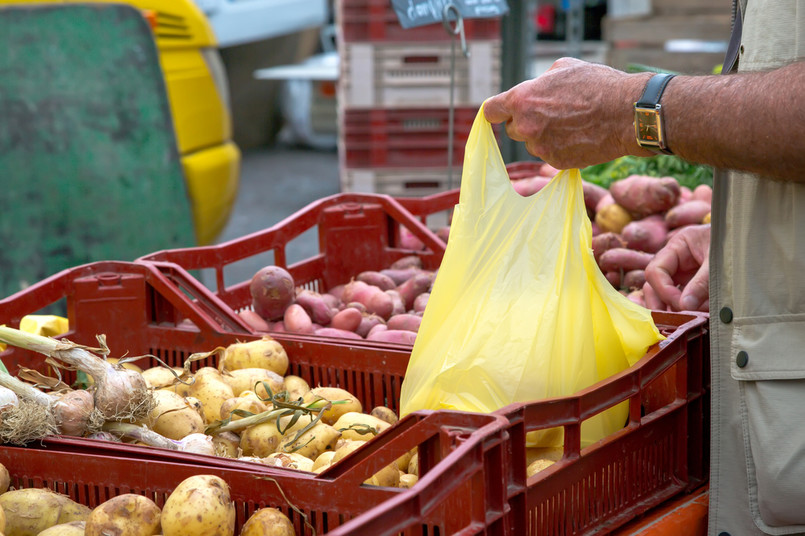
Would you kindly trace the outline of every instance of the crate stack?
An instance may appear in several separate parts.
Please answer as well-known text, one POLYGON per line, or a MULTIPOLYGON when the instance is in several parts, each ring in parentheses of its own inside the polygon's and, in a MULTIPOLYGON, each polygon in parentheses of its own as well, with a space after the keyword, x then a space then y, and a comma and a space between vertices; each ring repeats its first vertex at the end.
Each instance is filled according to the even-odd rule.
POLYGON ((609 49, 605 63, 622 70, 632 64, 646 65, 687 74, 709 74, 723 62, 731 30, 731 11, 730 2, 725 0, 609 0, 608 13, 604 20, 603 35, 609 49))
POLYGON ((368 192, 402 196, 421 196, 459 187, 465 143, 478 108, 486 98, 499 92, 501 75, 501 50, 500 19, 463 19, 469 57, 463 56, 459 38, 455 38, 455 62, 452 172, 448 161, 451 73, 451 36, 440 23, 406 29, 402 28, 389 0, 336 0, 337 39, 340 62, 338 89, 338 145, 342 192, 368 192))

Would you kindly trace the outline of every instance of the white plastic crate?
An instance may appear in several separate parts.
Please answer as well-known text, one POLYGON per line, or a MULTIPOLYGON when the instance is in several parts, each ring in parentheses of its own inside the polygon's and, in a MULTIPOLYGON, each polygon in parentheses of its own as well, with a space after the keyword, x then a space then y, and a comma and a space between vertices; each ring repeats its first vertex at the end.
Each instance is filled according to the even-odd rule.
MULTIPOLYGON (((450 105, 451 71, 451 43, 433 43, 402 44, 388 43, 343 43, 339 45, 340 62, 340 73, 337 93, 339 106, 346 109, 446 107, 450 105)), ((467 43, 470 56, 466 57, 462 54, 460 44, 456 42, 454 102, 455 107, 480 106, 487 98, 500 92, 501 76, 501 40, 474 40, 467 43)))
POLYGON ((455 189, 460 187, 462 166, 454 166, 452 170, 452 182, 450 178, 450 171, 448 167, 394 168, 347 168, 342 166, 340 170, 341 192, 353 192, 386 194, 396 197, 420 197, 446 191, 451 188, 455 189))

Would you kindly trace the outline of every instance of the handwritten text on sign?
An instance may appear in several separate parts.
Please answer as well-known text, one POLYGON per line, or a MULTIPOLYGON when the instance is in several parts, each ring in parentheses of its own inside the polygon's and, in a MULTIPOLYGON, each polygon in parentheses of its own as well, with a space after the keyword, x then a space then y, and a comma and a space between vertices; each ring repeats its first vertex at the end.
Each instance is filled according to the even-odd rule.
POLYGON ((489 18, 500 17, 508 12, 508 6, 505 0, 391 0, 394 9, 403 28, 409 28, 441 22, 445 5, 452 3, 458 10, 464 18, 489 18))

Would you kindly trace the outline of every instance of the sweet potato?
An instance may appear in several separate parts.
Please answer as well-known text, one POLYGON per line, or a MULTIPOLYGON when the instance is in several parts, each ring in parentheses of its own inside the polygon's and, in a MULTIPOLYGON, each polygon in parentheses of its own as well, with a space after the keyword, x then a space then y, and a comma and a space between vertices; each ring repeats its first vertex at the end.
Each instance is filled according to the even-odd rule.
POLYGON ((366 338, 369 333, 375 326, 380 325, 385 326, 385 321, 377 315, 370 314, 366 315, 362 315, 363 317, 358 328, 356 328, 355 332, 362 337, 366 338))
POLYGON ((379 333, 388 330, 387 324, 383 323, 381 324, 377 324, 372 326, 365 337, 366 339, 370 340, 374 337, 379 333))
POLYGON ((344 330, 331 327, 324 327, 326 328, 321 328, 315 331, 315 334, 320 336, 342 338, 357 339, 361 339, 362 337, 356 333, 351 331, 344 330))
POLYGON ((403 283, 420 272, 422 269, 415 267, 409 267, 405 268, 395 268, 383 269, 379 272, 391 278, 397 286, 403 283))
POLYGON ((639 220, 633 221, 626 225, 623 229, 621 234, 628 248, 651 253, 655 253, 661 249, 666 243, 668 231, 663 215, 652 215, 639 220))
POLYGON ((621 286, 627 289, 632 290, 642 288, 646 281, 645 274, 644 270, 631 270, 624 274, 621 284, 621 286))
POLYGON ((712 187, 706 184, 699 184, 693 191, 692 200, 696 200, 705 201, 708 203, 712 203, 712 187))
POLYGON ((262 317, 254 311, 250 309, 245 309, 237 313, 253 330, 260 332, 267 332, 271 329, 269 323, 262 317))
POLYGON ((414 312, 420 312, 418 313, 424 312, 428 301, 430 297, 430 292, 423 292, 416 297, 413 304, 413 308, 414 312))
POLYGON ((603 253, 599 260, 599 266, 604 273, 608 272, 619 271, 627 272, 632 270, 645 269, 655 254, 632 250, 625 248, 613 248, 603 253))
POLYGON ((585 181, 582 181, 584 199, 586 208, 589 210, 595 211, 598 204, 601 200, 609 194, 608 190, 605 188, 596 184, 585 181))
POLYGON ((672 177, 655 177, 643 175, 631 175, 623 179, 613 182, 609 189, 614 201, 632 214, 641 217, 666 211, 676 205, 680 195, 680 187, 678 181, 672 177))
POLYGON ((358 274, 355 279, 377 287, 384 290, 394 289, 397 285, 391 277, 378 271, 365 271, 358 274))
POLYGON ((363 318, 362 312, 355 308, 350 307, 342 310, 335 314, 332 320, 331 325, 332 328, 355 332, 360 325, 363 318))
POLYGON ((602 210, 607 206, 615 203, 614 199, 610 193, 608 193, 602 197, 596 205, 595 210, 596 214, 602 210))
POLYGON ((278 266, 270 265, 262 268, 254 274, 249 286, 254 311, 269 322, 282 318, 287 307, 295 300, 295 286, 293 277, 284 269, 278 266))
POLYGON ((392 316, 388 321, 387 326, 389 330, 403 330, 417 332, 420 326, 422 318, 416 315, 404 313, 392 316))
POLYGON ((287 307, 284 314, 283 320, 286 331, 290 333, 311 334, 314 332, 312 321, 308 313, 301 305, 294 303, 287 307))
POLYGON ((450 226, 448 224, 447 226, 443 226, 438 229, 437 228, 436 234, 445 244, 448 242, 450 230, 450 226))
POLYGON ((630 291, 627 295, 627 299, 646 308, 646 304, 642 288, 641 289, 637 289, 630 291))
POLYGON ((319 293, 306 289, 298 289, 296 293, 295 302, 304 308, 313 322, 324 326, 329 325, 334 314, 332 309, 322 297, 319 293))
POLYGON ((404 249, 419 251, 425 249, 425 244, 415 235, 406 227, 400 227, 400 247, 404 249))
POLYGON ((417 335, 415 332, 404 330, 392 330, 387 328, 387 329, 374 332, 375 333, 370 332, 369 336, 367 336, 367 340, 371 340, 409 345, 413 345, 417 335))
POLYGON ((609 271, 605 273, 605 277, 614 288, 619 289, 621 286, 621 281, 622 279, 620 271, 609 271))
POLYGON ((348 302, 356 301, 361 303, 366 307, 366 311, 377 315, 385 319, 389 318, 393 311, 393 300, 391 296, 379 288, 365 283, 361 281, 354 280, 346 285, 344 292, 343 301, 348 302))
POLYGON ((538 192, 550 182, 550 178, 539 176, 532 177, 511 181, 513 189, 521 196, 526 197, 533 195, 538 192))
POLYGON ((384 291, 392 298, 393 304, 393 308, 391 316, 401 314, 406 312, 406 306, 402 296, 396 288, 394 289, 384 291))
POLYGON ((595 214, 595 222, 602 232, 609 232, 620 233, 625 226, 633 220, 629 212, 619 204, 615 203, 605 206, 595 214))
POLYGON ((710 213, 711 209, 710 203, 699 200, 693 200, 677 206, 669 210, 665 215, 665 221, 668 227, 672 229, 688 225, 701 224, 705 216, 710 213))
POLYGON ((398 269, 417 268, 421 269, 423 265, 422 260, 419 256, 415 255, 408 255, 398 259, 392 263, 389 267, 391 269, 398 269))
POLYGON ((397 287, 397 290, 401 295, 405 305, 405 310, 409 310, 413 308, 413 303, 416 297, 421 294, 428 291, 434 279, 434 272, 421 272, 397 287))
POLYGON ((618 233, 610 232, 604 232, 592 238, 592 248, 596 261, 598 261, 602 253, 613 248, 622 248, 626 247, 626 242, 618 233))
POLYGON ((337 299, 338 303, 343 301, 343 294, 346 284, 339 284, 332 287, 325 293, 337 299))

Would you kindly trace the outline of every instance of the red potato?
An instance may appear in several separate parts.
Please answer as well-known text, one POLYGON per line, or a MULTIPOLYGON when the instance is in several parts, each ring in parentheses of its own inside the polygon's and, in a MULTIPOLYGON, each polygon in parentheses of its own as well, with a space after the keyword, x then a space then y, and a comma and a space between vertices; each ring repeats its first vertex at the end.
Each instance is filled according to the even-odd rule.
POLYGON ((401 248, 406 249, 417 251, 425 250, 425 244, 406 227, 400 227, 400 244, 401 248))
POLYGON ((661 249, 667 241, 668 229, 663 215, 652 215, 639 220, 633 221, 626 225, 623 229, 621 233, 622 238, 626 241, 626 247, 637 250, 651 253, 655 253, 661 249))
POLYGON ((602 253, 613 248, 622 248, 626 247, 626 242, 618 233, 610 232, 604 232, 592 238, 592 248, 596 262, 598 261, 602 253))
POLYGON ((593 237, 597 236, 602 233, 600 227, 596 224, 594 220, 594 215, 591 219, 591 223, 592 235, 593 237))
POLYGON ((394 305, 392 297, 388 294, 379 288, 365 283, 361 281, 354 280, 347 284, 344 293, 343 300, 348 303, 354 301, 361 303, 365 306, 367 312, 376 314, 387 320, 392 314, 394 305))
POLYGON ((642 289, 642 288, 646 281, 645 274, 645 270, 632 270, 625 273, 622 280, 621 285, 624 288, 631 290, 638 289, 642 289))
POLYGON ((314 333, 313 323, 309 315, 301 305, 293 303, 285 311, 283 321, 286 331, 290 333, 310 334, 314 333))
POLYGON ((706 184, 699 184, 693 191, 692 200, 706 201, 708 203, 712 203, 712 187, 706 184))
POLYGON ((409 345, 413 345, 417 335, 415 332, 403 330, 396 330, 386 329, 384 330, 380 330, 369 334, 366 340, 370 340, 409 345))
POLYGON ((285 326, 284 325, 284 321, 280 320, 275 322, 270 322, 269 325, 270 326, 269 331, 282 332, 286 332, 285 326))
POLYGON ((383 290, 395 289, 397 285, 391 277, 378 271, 366 271, 359 273, 355 279, 377 287, 383 290))
POLYGON ((391 278, 398 287, 400 285, 421 271, 421 268, 411 267, 403 268, 398 269, 394 268, 386 269, 381 270, 381 273, 391 278))
POLYGON ((341 300, 334 295, 328 293, 322 293, 321 298, 325 304, 332 309, 340 309, 342 305, 341 300))
POLYGON ((335 314, 330 325, 332 328, 355 332, 358 328, 363 320, 363 316, 362 312, 355 308, 350 307, 342 310, 335 314))
POLYGON ((388 330, 403 330, 407 331, 418 332, 422 319, 419 315, 405 313, 392 316, 387 323, 388 330))
POLYGON ((384 291, 392 298, 393 306, 392 312, 391 314, 392 316, 400 314, 405 313, 407 309, 404 301, 399 291, 394 289, 384 291))
POLYGON ((680 187, 678 181, 672 177, 663 177, 659 178, 645 175, 632 175, 623 179, 613 182, 609 189, 614 201, 635 216, 642 217, 667 211, 676 205, 680 195, 680 187))
POLYGON ((254 274, 249 287, 254 311, 264 319, 270 321, 282 318, 287 307, 295 301, 295 286, 293 278, 286 270, 277 266, 271 265, 262 268, 254 274))
POLYGON ((665 216, 665 221, 668 227, 672 229, 688 225, 701 224, 705 216, 710 213, 711 209, 710 203, 698 200, 693 200, 677 206, 668 211, 665 216))
POLYGON ((586 208, 589 210, 595 211, 599 202, 609 194, 608 190, 605 188, 596 184, 585 181, 582 181, 584 199, 586 208))
POLYGON ((599 266, 604 273, 621 271, 626 272, 639 269, 644 270, 648 264, 653 258, 655 254, 632 250, 625 248, 614 248, 604 252, 599 259, 599 266))
POLYGON ((424 312, 425 309, 430 296, 430 292, 423 292, 415 298, 413 305, 414 312, 420 313, 424 312))
POLYGON ((359 336, 366 338, 370 332, 374 327, 379 325, 385 327, 385 320, 376 315, 362 315, 363 317, 359 326, 355 331, 359 336))
POLYGON ((610 271, 605 273, 605 277, 614 288, 620 289, 621 285, 621 271, 610 271))
POLYGON ((327 292, 327 294, 337 299, 339 303, 343 301, 343 292, 346 284, 340 284, 330 288, 327 292))
POLYGON ((362 337, 354 332, 335 328, 331 327, 325 327, 315 331, 315 334, 320 336, 353 339, 362 339, 362 337))
POLYGON ((538 192, 548 184, 551 179, 546 177, 537 176, 533 177, 512 181, 512 188, 520 195, 526 197, 533 195, 538 192))
POLYGON ((412 310, 414 301, 418 295, 429 291, 436 275, 432 272, 421 272, 397 287, 397 290, 400 294, 405 305, 405 310, 412 310))
POLYGON ((366 306, 360 302, 354 301, 346 304, 345 304, 343 308, 353 308, 358 310, 362 313, 366 313, 366 306))
POLYGON ((237 313, 253 330, 260 332, 266 332, 270 331, 270 326, 268 322, 251 309, 245 309, 237 313))
POLYGON ((408 255, 398 259, 392 263, 388 268, 393 269, 422 268, 422 260, 419 256, 415 255, 408 255))
POLYGON ((310 317, 313 322, 326 326, 330 323, 334 314, 333 310, 322 297, 319 293, 306 289, 297 289, 295 302, 303 307, 310 317))
POLYGON ((366 337, 367 340, 370 340, 378 333, 388 330, 387 326, 385 322, 381 324, 377 324, 370 329, 367 334, 366 337))

